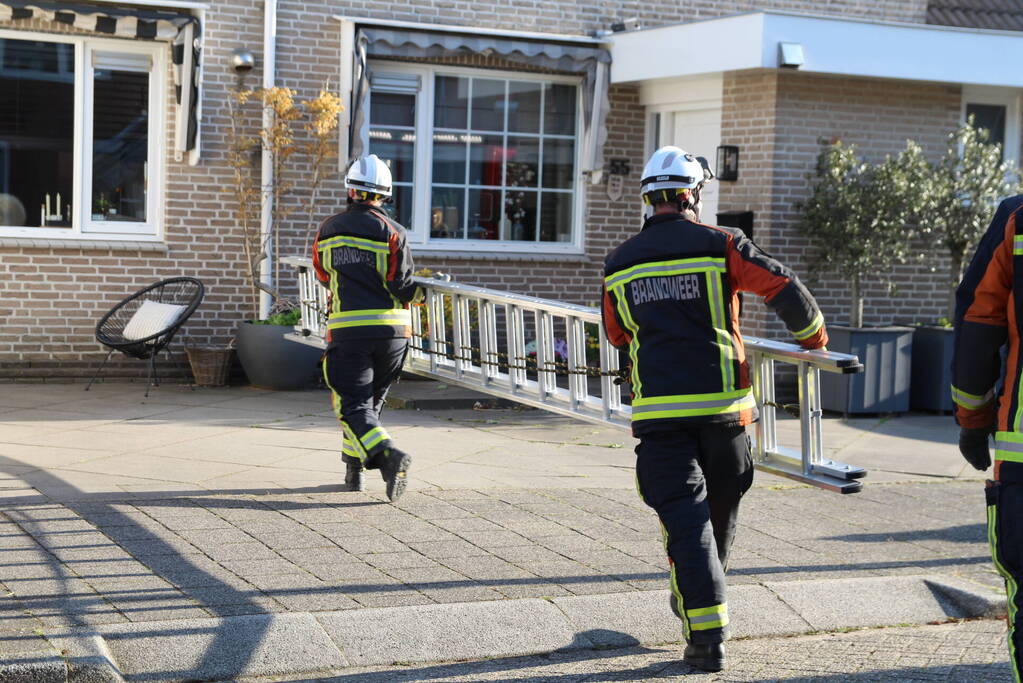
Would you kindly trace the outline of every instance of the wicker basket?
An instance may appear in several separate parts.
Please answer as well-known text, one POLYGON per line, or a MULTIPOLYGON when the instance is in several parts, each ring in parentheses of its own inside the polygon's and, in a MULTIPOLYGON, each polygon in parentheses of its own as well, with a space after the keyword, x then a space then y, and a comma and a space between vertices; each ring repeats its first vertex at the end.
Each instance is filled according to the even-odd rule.
POLYGON ((229 347, 217 346, 186 346, 185 350, 187 354, 196 385, 208 387, 218 387, 226 385, 233 349, 229 347))

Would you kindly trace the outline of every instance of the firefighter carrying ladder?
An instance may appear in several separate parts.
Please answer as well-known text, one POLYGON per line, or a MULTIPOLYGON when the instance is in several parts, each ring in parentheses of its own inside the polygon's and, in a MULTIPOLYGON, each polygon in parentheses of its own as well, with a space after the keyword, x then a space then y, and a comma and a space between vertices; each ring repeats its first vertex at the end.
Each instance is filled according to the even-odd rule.
MULTIPOLYGON (((425 305, 412 307, 412 341, 404 369, 415 374, 578 419, 629 430, 632 409, 623 398, 623 372, 618 351, 606 340, 598 309, 429 278, 415 278, 425 293, 425 305)), ((753 457, 757 469, 839 493, 859 492, 865 469, 826 458, 823 452, 819 371, 847 374, 863 371, 857 356, 823 351, 807 351, 793 344, 748 337, 745 342, 760 417, 753 436, 753 457), (794 366, 799 397, 797 406, 780 405, 775 398, 775 363, 794 366), (777 437, 777 409, 799 414, 800 448, 796 450, 779 445, 777 437)), ((325 334, 326 290, 316 281, 310 258, 290 257, 281 260, 298 270, 301 321, 287 338, 323 348, 325 334)))

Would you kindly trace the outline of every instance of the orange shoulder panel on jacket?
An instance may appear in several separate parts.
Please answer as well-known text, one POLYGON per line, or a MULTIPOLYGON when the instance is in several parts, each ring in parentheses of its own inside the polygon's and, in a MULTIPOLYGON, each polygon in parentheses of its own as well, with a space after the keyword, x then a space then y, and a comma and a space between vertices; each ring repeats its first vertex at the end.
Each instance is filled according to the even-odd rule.
POLYGON ((631 337, 619 324, 615 307, 610 294, 605 287, 602 299, 604 328, 609 341, 616 347, 623 347, 631 344, 631 337))
POLYGON ((982 278, 975 289, 973 302, 964 314, 964 320, 993 325, 1005 326, 1007 322, 1007 304, 1012 285, 1012 263, 1016 216, 1015 212, 1007 219, 1003 241, 993 253, 982 278))

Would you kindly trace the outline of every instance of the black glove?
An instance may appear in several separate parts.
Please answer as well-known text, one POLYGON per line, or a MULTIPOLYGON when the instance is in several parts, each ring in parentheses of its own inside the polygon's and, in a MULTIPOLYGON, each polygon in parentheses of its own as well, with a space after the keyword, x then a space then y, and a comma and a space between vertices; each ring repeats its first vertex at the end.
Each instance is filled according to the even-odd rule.
POLYGON ((959 449, 965 459, 977 470, 984 471, 991 465, 991 460, 989 446, 989 438, 992 432, 991 428, 983 428, 975 429, 961 428, 959 442, 959 449))

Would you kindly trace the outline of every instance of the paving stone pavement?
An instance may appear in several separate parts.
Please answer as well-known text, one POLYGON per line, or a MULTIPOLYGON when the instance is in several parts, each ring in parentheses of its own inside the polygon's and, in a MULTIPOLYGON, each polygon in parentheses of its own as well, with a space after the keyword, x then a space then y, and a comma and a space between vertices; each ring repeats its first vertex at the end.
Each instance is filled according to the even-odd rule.
POLYGON ((248 683, 259 681, 303 681, 307 683, 397 683, 403 681, 562 683, 595 683, 617 681, 690 680, 701 683, 788 681, 792 683, 871 683, 875 682, 1010 683, 1012 679, 1007 657, 1004 621, 970 621, 959 623, 906 628, 889 628, 799 637, 738 640, 728 643, 728 669, 718 674, 703 673, 680 663, 680 647, 637 647, 615 650, 593 650, 473 662, 407 667, 378 667, 347 670, 342 676, 325 677, 242 679, 248 683))
MULTIPOLYGON (((40 629, 270 613, 335 611, 363 608, 663 590, 666 570, 656 519, 633 489, 631 438, 619 431, 524 410, 391 411, 384 420, 397 441, 416 454, 412 490, 396 505, 386 504, 379 480, 371 477, 371 491, 358 494, 341 491, 337 427, 321 392, 274 393, 246 388, 192 391, 162 386, 145 402, 139 385, 97 385, 87 395, 76 385, 0 385, 0 654, 37 648, 40 629)), ((968 469, 956 452, 954 427, 946 416, 914 416, 895 419, 827 420, 824 437, 832 455, 871 469, 868 485, 860 494, 840 496, 760 475, 742 510, 729 576, 732 583, 925 574, 953 576, 993 588, 1000 587, 986 548, 981 474, 968 469)), ((781 422, 782 439, 791 438, 796 422, 781 422)))

